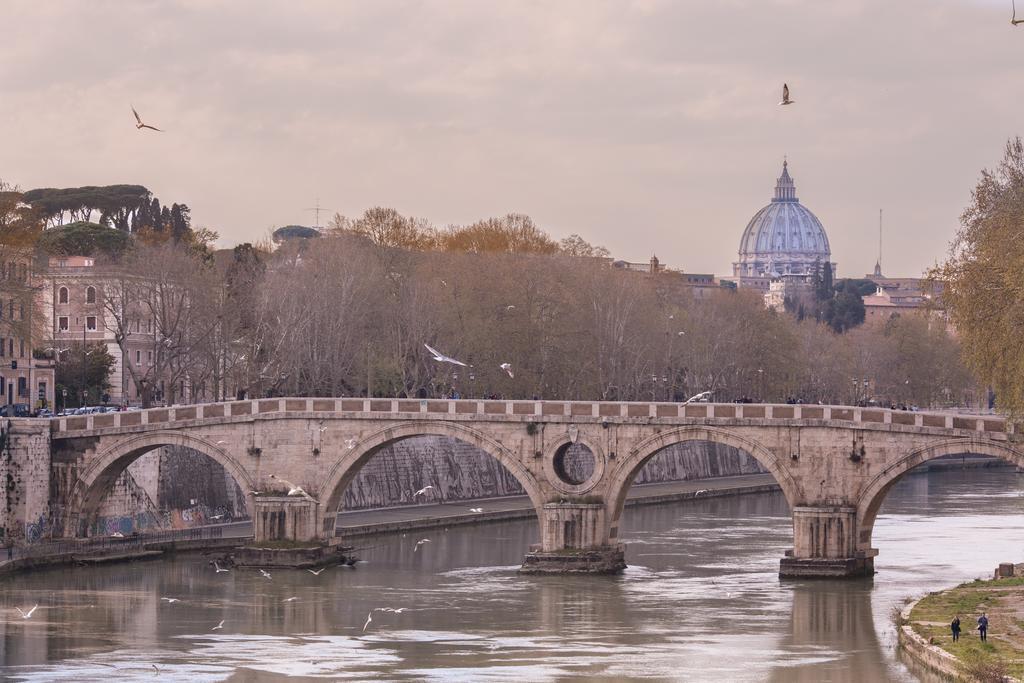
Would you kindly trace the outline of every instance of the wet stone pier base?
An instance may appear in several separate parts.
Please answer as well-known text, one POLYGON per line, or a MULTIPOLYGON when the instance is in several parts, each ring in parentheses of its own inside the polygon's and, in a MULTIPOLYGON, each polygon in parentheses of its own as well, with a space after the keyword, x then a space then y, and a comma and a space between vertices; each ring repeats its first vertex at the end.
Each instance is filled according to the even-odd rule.
POLYGON ((785 557, 780 562, 779 578, 823 578, 827 579, 836 578, 870 577, 874 575, 874 557, 831 558, 803 558, 785 557))
POLYGON ((284 567, 302 569, 335 564, 347 563, 350 559, 346 553, 353 549, 339 544, 328 545, 324 544, 305 547, 266 547, 250 546, 238 548, 231 554, 236 567, 284 567))
POLYGON ((532 550, 525 556, 523 564, 519 570, 520 574, 556 574, 577 573, 600 574, 616 574, 622 572, 627 566, 624 559, 625 545, 619 545, 586 549, 569 549, 557 551, 545 552, 537 548, 532 550))

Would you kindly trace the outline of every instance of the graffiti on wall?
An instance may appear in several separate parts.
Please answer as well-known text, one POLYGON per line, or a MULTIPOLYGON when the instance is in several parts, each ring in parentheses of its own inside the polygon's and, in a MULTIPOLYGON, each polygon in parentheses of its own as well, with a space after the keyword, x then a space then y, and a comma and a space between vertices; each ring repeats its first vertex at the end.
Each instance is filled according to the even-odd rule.
POLYGON ((228 523, 237 520, 226 507, 208 507, 202 503, 189 508, 168 510, 160 512, 145 511, 132 515, 108 516, 97 518, 90 527, 90 536, 109 536, 116 533, 127 535, 138 532, 185 529, 212 524, 228 523))
POLYGON ((25 539, 27 543, 35 543, 52 536, 52 528, 48 517, 45 513, 40 515, 36 521, 25 523, 25 539))

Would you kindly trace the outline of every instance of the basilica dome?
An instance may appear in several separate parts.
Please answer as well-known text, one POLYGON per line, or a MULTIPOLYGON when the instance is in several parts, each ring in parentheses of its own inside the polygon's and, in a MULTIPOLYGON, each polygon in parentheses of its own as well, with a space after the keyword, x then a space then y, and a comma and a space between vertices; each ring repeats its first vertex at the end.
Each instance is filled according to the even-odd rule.
POLYGON ((777 181, 774 198, 754 215, 744 230, 739 247, 738 261, 733 264, 734 276, 742 278, 774 278, 790 275, 809 275, 825 263, 830 262, 831 254, 827 236, 822 224, 814 214, 800 203, 796 195, 795 184, 788 172, 788 164, 784 161, 782 173, 777 181))

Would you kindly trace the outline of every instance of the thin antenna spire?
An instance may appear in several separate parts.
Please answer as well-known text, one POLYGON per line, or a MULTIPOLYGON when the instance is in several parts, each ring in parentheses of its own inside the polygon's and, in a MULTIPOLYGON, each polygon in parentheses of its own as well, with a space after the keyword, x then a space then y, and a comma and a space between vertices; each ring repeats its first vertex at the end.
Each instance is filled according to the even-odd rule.
POLYGON ((882 256, 882 245, 883 227, 882 218, 883 211, 880 207, 879 214, 879 244, 878 261, 879 267, 881 266, 882 256))
POLYGON ((319 198, 316 198, 316 207, 310 207, 303 209, 306 211, 315 211, 315 229, 319 230, 321 226, 320 225, 320 215, 321 211, 328 211, 328 209, 322 208, 319 203, 319 198))

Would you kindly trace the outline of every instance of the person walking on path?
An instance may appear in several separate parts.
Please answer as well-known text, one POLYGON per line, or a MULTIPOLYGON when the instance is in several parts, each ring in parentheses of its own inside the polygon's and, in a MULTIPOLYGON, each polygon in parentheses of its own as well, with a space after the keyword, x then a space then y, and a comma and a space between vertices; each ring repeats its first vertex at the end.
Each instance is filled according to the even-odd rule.
POLYGON ((952 638, 953 642, 958 642, 961 630, 961 624, 960 620, 959 615, 956 615, 952 621, 950 625, 951 630, 952 634, 952 638))
POLYGON ((980 636, 980 641, 987 641, 987 636, 988 620, 985 612, 978 618, 978 628, 980 636))

